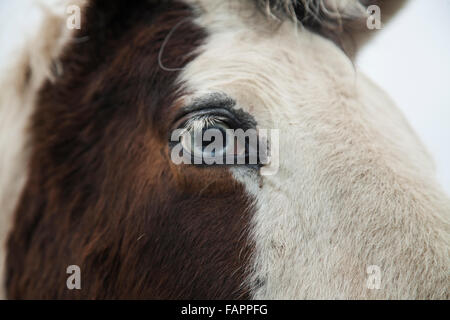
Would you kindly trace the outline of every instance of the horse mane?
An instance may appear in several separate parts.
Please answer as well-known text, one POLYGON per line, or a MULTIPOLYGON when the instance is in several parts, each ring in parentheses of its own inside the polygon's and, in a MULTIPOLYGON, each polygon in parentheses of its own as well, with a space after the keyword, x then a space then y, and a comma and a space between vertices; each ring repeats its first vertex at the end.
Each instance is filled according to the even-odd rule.
POLYGON ((383 0, 251 0, 269 17, 281 21, 287 18, 292 20, 304 27, 331 40, 337 45, 350 57, 354 57, 359 48, 370 39, 373 33, 368 32, 367 25, 367 20, 369 16, 367 8, 372 5, 378 5, 382 10, 382 21, 384 26, 407 2, 407 0, 399 0, 395 1, 383 0))
POLYGON ((365 8, 358 0, 335 0, 331 1, 317 0, 256 0, 259 6, 265 9, 266 13, 272 16, 279 17, 285 15, 306 25, 315 24, 320 24, 326 27, 332 27, 339 26, 346 19, 351 20, 360 18, 365 15, 365 8))

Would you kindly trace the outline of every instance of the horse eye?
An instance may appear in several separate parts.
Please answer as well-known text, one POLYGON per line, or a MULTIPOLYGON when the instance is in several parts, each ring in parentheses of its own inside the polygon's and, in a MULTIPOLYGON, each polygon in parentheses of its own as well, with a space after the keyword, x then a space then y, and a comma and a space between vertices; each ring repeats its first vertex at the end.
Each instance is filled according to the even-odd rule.
POLYGON ((220 121, 216 121, 202 127, 193 125, 183 134, 180 141, 182 146, 185 151, 197 158, 208 159, 223 157, 228 153, 235 155, 237 150, 240 152, 241 147, 233 145, 233 136, 230 132, 230 127, 225 123, 220 121))

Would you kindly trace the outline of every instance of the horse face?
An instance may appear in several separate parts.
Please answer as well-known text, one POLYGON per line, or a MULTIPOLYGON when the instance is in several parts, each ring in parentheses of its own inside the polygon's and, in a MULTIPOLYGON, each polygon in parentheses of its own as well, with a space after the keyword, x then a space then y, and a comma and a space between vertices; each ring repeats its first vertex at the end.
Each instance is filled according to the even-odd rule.
MULTIPOLYGON (((426 171, 429 164, 414 136, 382 92, 356 71, 345 51, 325 36, 332 28, 313 19, 307 5, 314 5, 322 14, 325 1, 305 1, 296 7, 289 1, 275 2, 275 7, 304 20, 304 28, 281 13, 276 20, 255 1, 135 1, 131 4, 92 0, 86 4, 82 30, 67 44, 59 59, 63 71, 53 82, 47 81, 39 92, 31 127, 31 156, 28 180, 18 206, 14 228, 9 241, 7 282, 10 298, 244 298, 357 297, 367 295, 365 265, 385 260, 384 254, 371 250, 382 237, 377 231, 385 220, 383 204, 365 194, 382 196, 386 184, 395 184, 388 172, 393 168, 381 165, 388 159, 397 172, 426 171), (264 165, 202 165, 173 163, 171 133, 192 125, 237 129, 278 130, 280 139, 271 140, 270 150, 279 150, 275 170, 263 175, 264 165), (68 265, 78 265, 82 273, 83 289, 70 291, 66 286, 68 265), (421 163, 397 160, 402 151, 414 153, 421 163), (358 213, 379 210, 367 224, 358 213), (392 120, 380 125, 380 112, 384 112, 392 120), (364 243, 354 241, 365 233, 364 243), (384 158, 386 146, 391 152, 384 158)), ((362 9, 352 1, 337 1, 334 8, 341 18, 356 15, 362 9)))

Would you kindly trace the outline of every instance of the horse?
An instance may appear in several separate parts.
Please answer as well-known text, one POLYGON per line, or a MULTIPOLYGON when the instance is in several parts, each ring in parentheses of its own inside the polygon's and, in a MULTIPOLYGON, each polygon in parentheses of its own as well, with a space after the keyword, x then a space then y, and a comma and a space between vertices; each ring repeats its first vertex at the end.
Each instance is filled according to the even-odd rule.
MULTIPOLYGON (((10 63, 10 71, 1 74, 2 92, 0 96, 1 141, 0 211, 1 268, 3 297, 10 299, 449 299, 450 201, 437 182, 433 160, 389 96, 355 67, 354 59, 365 44, 379 32, 367 27, 372 18, 369 8, 379 8, 384 23, 402 7, 403 1, 312 0, 175 0, 157 1, 61 0, 56 6, 42 5, 43 21, 10 63), (170 135, 178 129, 190 132, 191 128, 229 130, 277 130, 279 139, 268 140, 267 150, 278 150, 276 170, 263 174, 270 163, 217 164, 175 163, 170 155, 174 143, 170 135), (68 5, 80 8, 80 28, 68 28, 68 5), (73 270, 78 271, 78 286, 70 286, 73 270)), ((188 150, 193 144, 181 144, 188 150)))

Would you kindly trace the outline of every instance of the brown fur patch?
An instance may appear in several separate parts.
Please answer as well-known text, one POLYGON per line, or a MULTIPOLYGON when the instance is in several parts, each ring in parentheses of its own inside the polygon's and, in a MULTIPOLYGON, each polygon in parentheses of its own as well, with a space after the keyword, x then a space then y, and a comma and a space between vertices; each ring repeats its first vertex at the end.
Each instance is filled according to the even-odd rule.
MULTIPOLYGON (((168 145, 168 130, 179 98, 174 85, 179 73, 163 71, 158 64, 158 54, 167 33, 183 19, 192 18, 192 11, 182 3, 142 1, 124 2, 93 0, 87 7, 81 33, 76 36, 88 41, 70 43, 61 59, 64 74, 53 83, 47 82, 39 96, 31 130, 32 152, 30 175, 16 212, 15 225, 8 244, 7 271, 7 287, 9 298, 16 299, 82 298, 87 299, 116 298, 229 298, 248 298, 248 289, 245 285, 247 263, 251 250, 246 231, 250 220, 251 206, 242 186, 234 181, 229 172, 223 168, 174 167, 169 158, 168 145), (77 264, 81 269, 81 290, 68 291, 66 267, 77 264)), ((164 51, 163 63, 171 67, 182 67, 194 57, 190 54, 204 41, 205 33, 188 20, 170 39, 164 51)))

